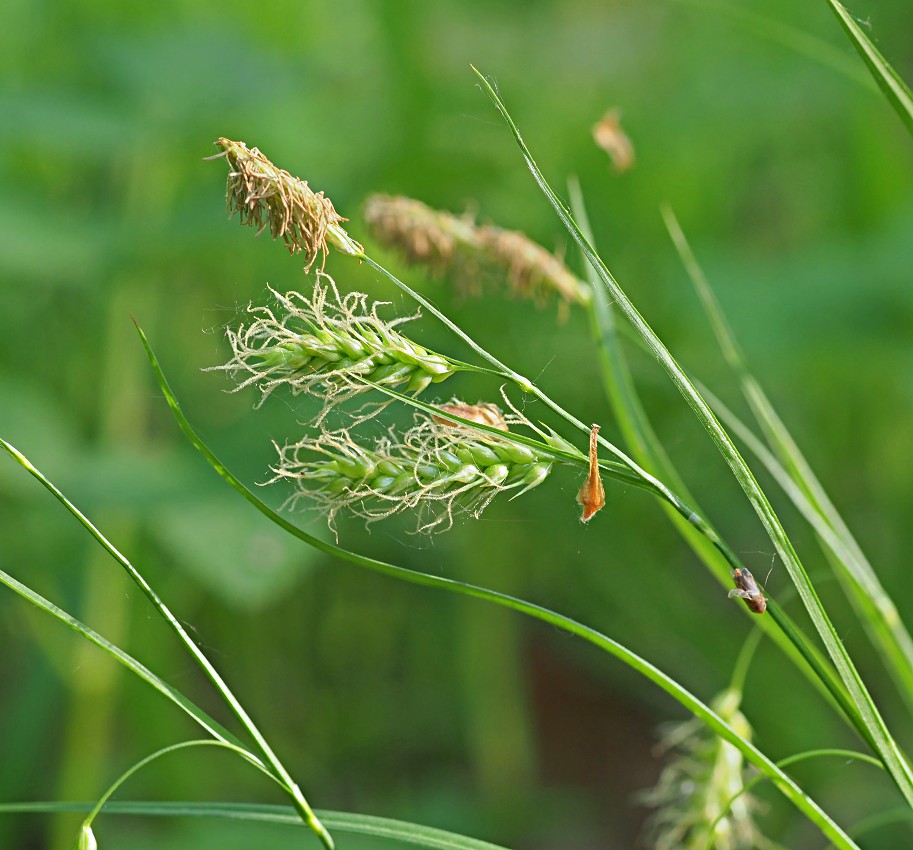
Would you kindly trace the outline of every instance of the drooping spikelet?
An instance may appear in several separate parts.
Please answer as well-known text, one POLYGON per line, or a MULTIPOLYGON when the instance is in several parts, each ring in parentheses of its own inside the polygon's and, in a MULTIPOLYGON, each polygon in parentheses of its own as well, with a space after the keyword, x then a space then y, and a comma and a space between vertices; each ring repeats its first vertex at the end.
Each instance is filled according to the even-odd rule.
POLYGON ((570 272, 561 260, 519 232, 488 226, 477 229, 481 246, 491 265, 506 270, 512 292, 520 297, 527 298, 538 304, 543 304, 553 295, 557 295, 561 301, 567 304, 587 305, 591 298, 590 287, 570 272))
POLYGON ((551 470, 551 458, 541 458, 527 446, 503 438, 419 416, 417 424, 400 437, 392 430, 369 446, 359 443, 347 430, 323 433, 277 449, 280 461, 273 467, 275 480, 290 479, 297 488, 286 504, 291 507, 306 499, 325 514, 332 528, 337 513, 345 510, 372 522, 407 510, 418 513, 418 531, 447 530, 452 524, 455 511, 460 510, 477 517, 496 495, 511 489, 521 494, 543 482, 551 470))
POLYGON ((274 239, 283 238, 291 254, 302 252, 305 257, 305 269, 309 270, 319 255, 325 260, 329 244, 345 254, 360 257, 363 253, 362 246, 349 237, 340 224, 346 220, 337 213, 331 201, 321 192, 314 193, 306 182, 277 167, 255 147, 249 149, 244 143, 221 137, 214 143, 223 152, 210 158, 225 157, 230 165, 226 191, 227 204, 231 214, 239 213, 241 223, 257 227, 258 234, 268 227, 274 239))
MULTIPOLYGON (((745 783, 745 764, 741 751, 715 734, 700 720, 694 719, 677 725, 664 737, 662 748, 675 751, 675 757, 664 769, 656 787, 642 795, 643 801, 657 809, 651 819, 652 845, 656 850, 748 850, 769 846, 750 815, 755 803, 747 793, 740 793, 745 783)), ((710 707, 742 737, 751 740, 751 728, 739 708, 741 693, 734 689, 728 689, 715 698, 710 707)))
POLYGON ((616 173, 622 173, 631 169, 635 163, 635 153, 633 145, 630 139, 621 127, 621 112, 617 109, 610 109, 592 128, 593 138, 597 145, 605 151, 609 156, 616 173))
POLYGON ((439 383, 459 370, 459 366, 411 341, 395 328, 412 317, 384 320, 377 313, 385 302, 368 303, 367 295, 355 291, 342 295, 329 275, 318 271, 312 294, 308 296, 295 292, 283 294, 270 290, 277 301, 273 306, 249 306, 248 311, 254 318, 250 324, 226 329, 234 355, 227 364, 211 368, 227 371, 240 378, 236 390, 255 384, 264 398, 279 386, 286 385, 295 393, 303 392, 322 399, 327 410, 338 402, 370 389, 365 381, 411 393, 419 393, 432 383, 439 383))
POLYGON ((466 295, 480 295, 484 285, 506 280, 513 294, 542 304, 556 295, 562 304, 588 304, 591 297, 589 286, 574 276, 559 259, 521 233, 490 226, 477 226, 470 219, 435 210, 418 201, 400 196, 374 195, 367 200, 364 210, 365 221, 373 238, 381 244, 398 250, 410 264, 425 266, 434 276, 449 275, 466 295))
POLYGON ((478 241, 475 227, 470 219, 458 217, 446 212, 434 210, 419 201, 401 196, 373 195, 365 202, 363 214, 369 232, 379 243, 397 250, 409 263, 424 266, 434 275, 452 273, 458 278, 471 277, 478 273, 478 241))

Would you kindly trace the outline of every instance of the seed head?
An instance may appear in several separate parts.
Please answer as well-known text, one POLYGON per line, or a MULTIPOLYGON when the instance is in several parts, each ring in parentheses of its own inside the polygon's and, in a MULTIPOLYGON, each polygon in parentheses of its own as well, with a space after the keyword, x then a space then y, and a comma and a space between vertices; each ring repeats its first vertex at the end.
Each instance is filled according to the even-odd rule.
POLYGON ((491 265, 507 269, 511 291, 520 297, 529 299, 540 305, 545 303, 556 294, 563 304, 587 305, 592 297, 590 287, 571 273, 560 259, 532 241, 522 233, 489 226, 478 229, 479 241, 491 265))
POLYGON ((234 355, 227 364, 212 368, 227 371, 240 378, 236 391, 253 384, 262 392, 261 403, 277 386, 288 385, 294 393, 307 393, 325 401, 323 415, 338 402, 370 389, 366 381, 417 395, 430 384, 442 382, 460 368, 442 356, 431 352, 402 335, 395 327, 414 317, 383 320, 377 313, 385 302, 368 303, 367 295, 355 292, 342 295, 329 275, 318 272, 311 297, 295 292, 281 294, 271 289, 276 304, 269 306, 249 306, 248 311, 254 318, 250 324, 226 330, 234 355))
MULTIPOLYGON (((651 819, 654 850, 702 850, 709 845, 716 850, 748 850, 767 846, 750 815, 755 804, 748 794, 739 794, 745 783, 743 756, 739 750, 713 733, 701 720, 695 719, 674 726, 664 738, 662 749, 674 750, 676 755, 663 771, 656 787, 641 796, 645 802, 658 808, 651 819), (724 806, 731 803, 724 816, 724 806)), ((714 699, 711 706, 741 737, 751 740, 751 728, 739 708, 741 692, 730 688, 714 699)))
POLYGON ((323 432, 318 436, 276 449, 280 453, 273 480, 290 479, 297 488, 286 504, 291 507, 306 499, 326 515, 331 528, 339 511, 348 511, 371 522, 408 510, 418 514, 418 532, 450 529, 455 511, 461 510, 477 518, 497 494, 514 489, 517 496, 543 482, 551 469, 551 460, 539 457, 528 446, 461 427, 452 427, 420 415, 417 424, 400 437, 392 430, 369 446, 357 442, 348 431, 323 432))
POLYGON ((479 227, 468 218, 432 209, 420 202, 409 198, 374 195, 365 204, 364 217, 370 233, 379 243, 398 250, 410 264, 424 266, 435 276, 450 275, 466 295, 481 296, 483 285, 506 279, 513 294, 543 304, 556 295, 562 304, 588 304, 591 297, 589 286, 576 278, 558 258, 533 242, 523 234, 491 226, 479 227))
POLYGON ((238 213, 242 224, 256 227, 258 234, 268 227, 274 239, 282 237, 291 254, 302 252, 305 257, 305 270, 309 270, 320 254, 325 261, 329 243, 343 253, 353 256, 362 256, 363 247, 350 238, 340 224, 346 220, 336 212, 332 203, 322 192, 314 193, 306 182, 277 167, 255 147, 249 149, 244 143, 221 137, 214 143, 223 152, 210 158, 226 157, 229 165, 226 194, 230 215, 238 213))
POLYGON ((424 266, 435 276, 450 272, 460 278, 478 274, 476 229, 471 220, 454 216, 450 213, 434 210, 419 201, 401 196, 373 195, 366 200, 363 213, 365 222, 372 237, 381 244, 398 250, 409 263, 424 266))
POLYGON ((621 128, 621 114, 619 110, 613 109, 607 112, 593 128, 593 136, 595 143, 608 154, 616 173, 622 173, 632 168, 635 162, 635 151, 631 141, 621 128))

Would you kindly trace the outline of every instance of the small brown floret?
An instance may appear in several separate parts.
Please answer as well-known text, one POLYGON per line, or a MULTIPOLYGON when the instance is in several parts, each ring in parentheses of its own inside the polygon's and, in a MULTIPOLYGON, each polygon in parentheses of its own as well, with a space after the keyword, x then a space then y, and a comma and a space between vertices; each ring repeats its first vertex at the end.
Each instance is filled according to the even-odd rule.
POLYGON ((621 128, 620 123, 621 114, 619 110, 614 109, 607 112, 603 117, 593 128, 593 137, 596 144, 608 154, 617 173, 624 173, 634 166, 635 154, 632 142, 621 128))
POLYGON ((604 488, 599 473, 597 453, 598 448, 597 439, 600 428, 599 424, 594 424, 591 431, 589 453, 589 470, 587 478, 581 487, 577 495, 577 501, 583 508, 580 521, 588 522, 597 512, 603 508, 606 502, 604 488))

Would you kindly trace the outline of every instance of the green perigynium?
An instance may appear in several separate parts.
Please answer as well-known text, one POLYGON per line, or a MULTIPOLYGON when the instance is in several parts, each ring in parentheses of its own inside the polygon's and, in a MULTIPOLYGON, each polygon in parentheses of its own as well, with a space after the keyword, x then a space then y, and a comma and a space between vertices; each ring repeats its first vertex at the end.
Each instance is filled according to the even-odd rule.
POLYGON ((342 295, 329 275, 318 272, 311 296, 292 291, 284 295, 274 291, 275 304, 270 306, 248 306, 248 312, 255 318, 248 324, 226 330, 234 355, 227 364, 212 368, 229 371, 240 379, 237 390, 255 384, 264 398, 279 386, 288 385, 294 393, 304 392, 322 399, 325 404, 324 412, 341 400, 361 393, 370 388, 364 381, 410 393, 419 393, 432 383, 439 383, 459 370, 459 366, 411 341, 395 328, 412 317, 384 320, 377 315, 384 302, 369 304, 366 294, 353 292, 342 295))
MULTIPOLYGON (((664 769, 655 788, 642 795, 642 800, 657 809, 651 820, 655 850, 742 850, 767 847, 767 842, 759 832, 752 818, 753 799, 746 793, 739 794, 745 783, 745 762, 742 753, 732 745, 716 735, 696 718, 677 725, 664 737, 662 748, 675 751, 675 757, 664 769), (724 806, 730 806, 724 817, 724 806)), ((717 696, 710 707, 745 740, 751 740, 752 729, 739 709, 741 692, 731 687, 717 696)))
POLYGON ((311 503, 326 515, 332 528, 337 514, 345 510, 372 522, 407 510, 418 513, 418 531, 447 530, 452 524, 457 509, 477 517, 496 495, 508 491, 525 492, 543 482, 551 470, 551 459, 542 457, 525 445, 460 426, 450 425, 419 415, 417 424, 400 436, 392 430, 369 445, 359 442, 347 430, 327 431, 280 448, 273 481, 290 480, 296 489, 285 505, 292 508, 303 500, 311 503))

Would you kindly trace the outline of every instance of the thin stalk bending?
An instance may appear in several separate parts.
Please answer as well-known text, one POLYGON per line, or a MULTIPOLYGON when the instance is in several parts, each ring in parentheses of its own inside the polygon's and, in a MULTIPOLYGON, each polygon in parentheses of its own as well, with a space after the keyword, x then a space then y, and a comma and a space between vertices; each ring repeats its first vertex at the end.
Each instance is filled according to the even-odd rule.
POLYGON ((612 299, 644 340, 652 355, 663 368, 709 434, 729 466, 762 523, 786 568, 852 700, 855 704, 885 765, 907 802, 913 806, 913 772, 904 754, 891 734, 825 610, 782 524, 738 450, 709 407, 660 339, 640 314, 581 232, 568 211, 546 181, 498 94, 483 75, 476 72, 482 86, 508 125, 535 180, 567 229, 596 271, 612 299))

